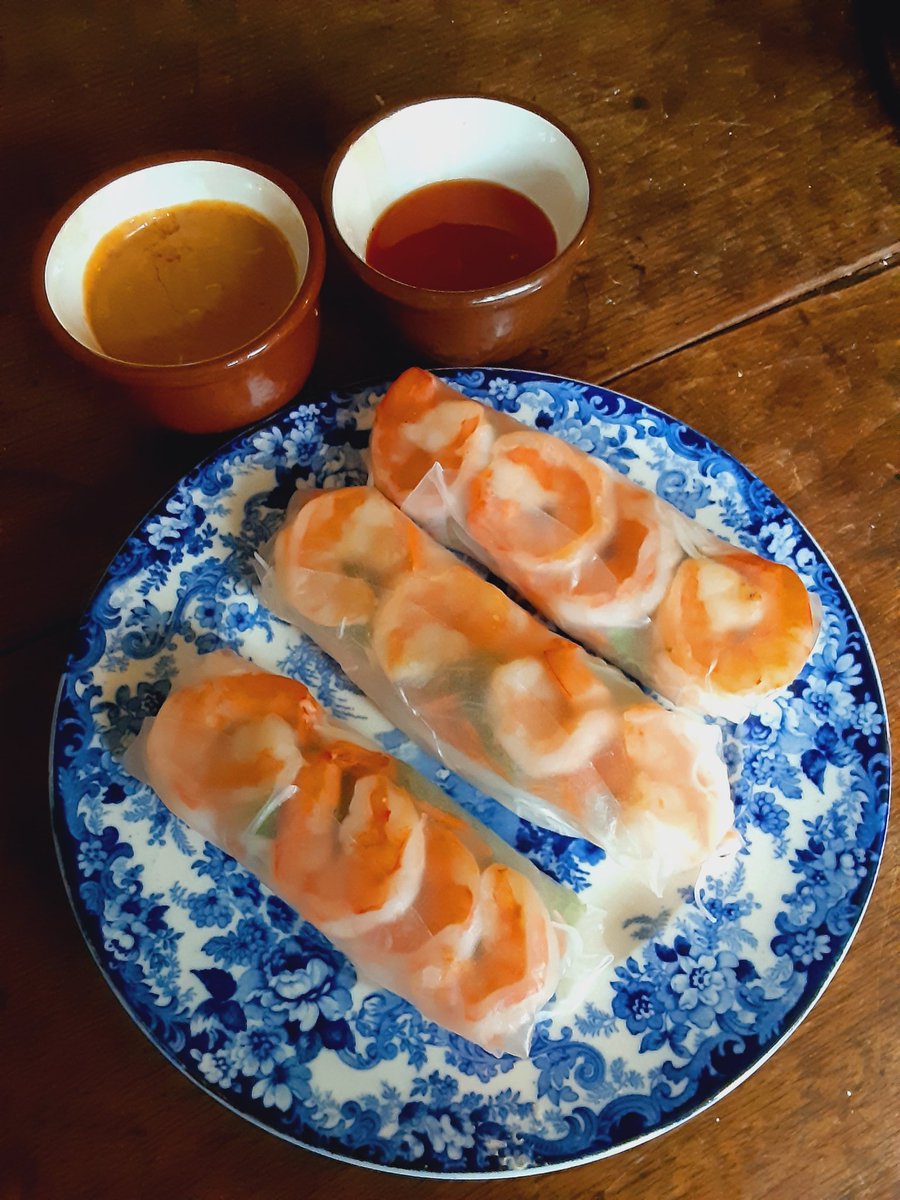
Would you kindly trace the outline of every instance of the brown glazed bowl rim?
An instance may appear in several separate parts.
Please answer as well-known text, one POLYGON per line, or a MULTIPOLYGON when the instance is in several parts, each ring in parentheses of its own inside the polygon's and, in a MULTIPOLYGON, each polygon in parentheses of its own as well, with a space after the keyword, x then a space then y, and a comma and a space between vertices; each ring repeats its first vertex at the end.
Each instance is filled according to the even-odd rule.
POLYGON ((359 124, 344 138, 330 159, 323 180, 322 203, 329 234, 343 257, 366 284, 389 299, 420 308, 476 307, 514 299, 534 292, 549 278, 557 275, 574 265, 596 220, 598 197, 598 171, 583 141, 563 122, 538 106, 510 97, 469 92, 426 95, 385 108, 359 124), (557 129, 571 142, 583 164, 588 182, 587 208, 580 227, 570 242, 547 263, 531 272, 499 287, 468 290, 440 290, 406 284, 373 268, 349 246, 338 229, 333 212, 333 188, 338 169, 354 143, 376 125, 404 110, 435 101, 467 99, 492 101, 529 111, 557 129))
POLYGON ((323 283, 325 264, 325 241, 322 226, 312 202, 293 180, 275 168, 248 157, 215 150, 187 150, 160 153, 140 157, 105 171, 84 185, 61 206, 47 224, 38 241, 33 258, 32 283, 33 298, 41 321, 63 349, 82 363, 136 385, 191 386, 206 382, 227 369, 243 365, 296 330, 318 298, 323 283), (53 244, 64 224, 80 205, 105 186, 140 170, 170 163, 220 162, 243 168, 262 176, 282 189, 297 209, 306 229, 309 246, 308 264, 296 295, 282 315, 256 338, 223 355, 189 364, 140 364, 98 353, 82 344, 62 326, 52 309, 46 294, 44 279, 47 260, 53 244))

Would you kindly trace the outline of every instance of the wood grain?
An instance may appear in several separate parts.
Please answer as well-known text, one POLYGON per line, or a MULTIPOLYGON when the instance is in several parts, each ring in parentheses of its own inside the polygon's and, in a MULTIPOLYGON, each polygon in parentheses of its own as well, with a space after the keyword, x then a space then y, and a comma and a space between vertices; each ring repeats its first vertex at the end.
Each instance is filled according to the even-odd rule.
MULTIPOLYGON (((167 0, 157 5, 13 3, 5 10, 0 59, 0 140, 7 186, 0 195, 7 284, 0 302, 0 577, 4 583, 0 632, 0 753, 6 768, 5 823, 0 860, 0 1108, 0 1200, 286 1197, 431 1197, 447 1184, 364 1173, 281 1142, 226 1111, 183 1077, 143 1038, 108 990, 76 931, 54 859, 46 807, 46 747, 56 682, 88 594, 122 539, 158 496, 216 444, 148 429, 131 417, 116 390, 90 379, 52 348, 31 312, 29 278, 32 245, 50 212, 93 173, 138 154, 205 144, 254 155, 292 174, 315 198, 327 157, 344 132, 379 106, 427 92, 472 90, 523 98, 552 110, 589 142, 602 173, 603 221, 562 313, 522 364, 616 386, 695 425, 756 471, 811 529, 842 576, 868 628, 895 723, 898 715, 898 421, 900 272, 891 264, 899 235, 900 158, 860 66, 847 6, 785 0, 739 5, 651 0, 557 3, 533 0, 399 0, 326 2, 167 0)), ((456 1196, 596 1200, 892 1197, 900 1193, 900 1005, 896 968, 899 856, 893 836, 864 922, 843 966, 807 1021, 749 1081, 687 1125, 624 1155, 549 1176, 454 1185, 456 1196)), ((388 378, 410 362, 409 353, 374 322, 333 255, 324 292, 325 339, 307 395, 359 379, 388 378)))

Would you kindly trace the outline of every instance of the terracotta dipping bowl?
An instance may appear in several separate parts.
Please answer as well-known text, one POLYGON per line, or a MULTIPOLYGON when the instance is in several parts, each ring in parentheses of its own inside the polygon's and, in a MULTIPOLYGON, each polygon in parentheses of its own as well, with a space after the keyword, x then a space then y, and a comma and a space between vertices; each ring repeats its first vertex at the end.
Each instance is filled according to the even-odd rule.
POLYGON ((324 236, 311 202, 291 181, 273 169, 245 159, 217 153, 158 156, 140 160, 103 175, 72 198, 46 228, 35 254, 34 291, 40 317, 63 348, 81 363, 124 386, 137 405, 161 424, 187 432, 226 431, 262 418, 290 400, 308 378, 319 341, 318 298, 324 271, 324 236), (100 349, 85 316, 83 281, 86 265, 99 241, 121 222, 145 212, 199 200, 218 200, 241 204, 258 212, 277 227, 290 245, 297 267, 299 283, 295 297, 281 317, 254 340, 218 358, 182 365, 141 365, 110 357, 100 349))
POLYGON ((516 103, 477 95, 423 99, 383 113, 354 132, 340 147, 328 167, 324 184, 324 206, 329 230, 340 252, 396 329, 410 343, 434 360, 462 365, 502 362, 526 350, 562 305, 571 275, 592 224, 596 199, 595 171, 574 136, 545 114, 516 103), (421 186, 452 179, 478 179, 501 184, 527 196, 544 211, 556 231, 557 257, 531 274, 498 287, 475 291, 437 291, 402 283, 372 268, 365 260, 368 238, 379 216, 396 200, 421 186))

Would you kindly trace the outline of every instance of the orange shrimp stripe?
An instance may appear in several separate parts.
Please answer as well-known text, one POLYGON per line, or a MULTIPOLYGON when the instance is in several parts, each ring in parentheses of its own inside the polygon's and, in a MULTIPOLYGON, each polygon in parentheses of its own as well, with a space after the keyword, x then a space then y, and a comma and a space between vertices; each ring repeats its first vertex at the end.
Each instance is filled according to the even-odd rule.
POLYGON ((298 746, 303 747, 313 742, 324 712, 303 684, 285 677, 254 670, 208 679, 173 693, 160 710, 150 736, 147 752, 162 780, 191 780, 191 787, 176 785, 180 801, 188 808, 201 807, 217 794, 232 795, 246 787, 263 786, 277 775, 281 763, 269 747, 263 746, 245 760, 228 753, 209 754, 214 738, 231 737, 238 731, 273 716, 281 718, 294 733, 298 746))
POLYGON ((371 448, 373 475, 376 486, 400 506, 437 462, 447 471, 455 471, 461 466, 470 439, 483 418, 478 404, 457 392, 428 372, 418 368, 410 368, 398 377, 378 405, 371 438, 371 448), (403 433, 404 426, 415 423, 444 404, 450 402, 472 405, 472 415, 461 422, 454 436, 436 453, 415 446, 403 433))
POLYGON ((708 559, 685 559, 680 565, 657 613, 662 646, 673 663, 690 675, 708 679, 713 688, 738 694, 773 690, 785 685, 796 676, 812 649, 816 630, 809 596, 800 578, 788 567, 747 552, 737 551, 708 559), (747 599, 761 607, 760 618, 745 629, 730 630, 725 637, 705 621, 705 609, 700 593, 700 577, 710 564, 731 569, 742 581, 747 599))

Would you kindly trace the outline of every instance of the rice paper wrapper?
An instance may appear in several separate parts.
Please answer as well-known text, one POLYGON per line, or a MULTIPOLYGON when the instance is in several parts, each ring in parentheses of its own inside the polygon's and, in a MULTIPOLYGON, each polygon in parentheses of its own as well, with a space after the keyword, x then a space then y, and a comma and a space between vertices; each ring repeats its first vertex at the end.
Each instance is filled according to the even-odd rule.
POLYGON ((180 674, 157 717, 148 719, 124 758, 128 771, 151 786, 177 816, 236 859, 326 935, 364 977, 414 1003, 425 1016, 497 1054, 527 1055, 536 1022, 552 1011, 565 1016, 591 992, 610 958, 603 941, 602 913, 550 879, 415 771, 327 714, 300 683, 258 670, 227 650, 197 657, 195 666, 180 674))
POLYGON ((593 841, 660 895, 667 880, 735 850, 734 815, 718 729, 686 713, 675 713, 650 699, 621 672, 560 637, 432 539, 373 488, 350 488, 330 491, 301 490, 293 500, 282 529, 260 557, 261 598, 276 613, 314 639, 391 722, 451 769, 521 816, 541 826, 593 841))
POLYGON ((478 560, 507 582, 562 630, 676 704, 700 713, 738 721, 793 680, 812 650, 820 627, 821 605, 791 569, 731 545, 607 465, 549 433, 536 430, 461 394, 429 373, 412 368, 395 383, 377 408, 371 443, 372 480, 377 487, 439 541, 478 560))

